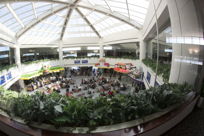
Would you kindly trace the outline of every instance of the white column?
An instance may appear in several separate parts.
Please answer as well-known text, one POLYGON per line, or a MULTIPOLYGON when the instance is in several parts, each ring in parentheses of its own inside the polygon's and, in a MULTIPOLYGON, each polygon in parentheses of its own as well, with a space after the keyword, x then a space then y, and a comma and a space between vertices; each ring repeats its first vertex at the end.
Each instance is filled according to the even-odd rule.
POLYGON ((140 51, 140 60, 142 60, 146 58, 146 41, 145 43, 142 39, 140 42, 140 47, 139 45, 140 51))
POLYGON ((23 80, 21 79, 18 80, 20 87, 20 91, 26 91, 25 88, 25 84, 23 80))
POLYGON ((19 69, 21 68, 21 62, 20 49, 19 44, 17 44, 15 48, 15 62, 19 69))
POLYGON ((103 58, 104 54, 104 49, 102 44, 100 44, 100 58, 103 58))
POLYGON ((59 59, 61 66, 63 62, 62 63, 63 59, 63 47, 62 49, 63 45, 62 41, 59 41, 59 59))

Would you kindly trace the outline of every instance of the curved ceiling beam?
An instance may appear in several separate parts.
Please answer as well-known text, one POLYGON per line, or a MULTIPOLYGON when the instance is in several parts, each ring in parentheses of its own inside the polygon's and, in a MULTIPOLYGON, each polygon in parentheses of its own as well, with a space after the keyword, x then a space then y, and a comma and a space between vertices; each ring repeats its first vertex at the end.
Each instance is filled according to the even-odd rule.
POLYGON ((80 0, 75 0, 70 7, 67 13, 63 26, 60 37, 60 41, 61 40, 63 39, 67 24, 68 24, 70 18, 73 11, 73 9, 77 8, 76 7, 76 5, 79 1, 80 3, 80 0))
POLYGON ((24 25, 20 18, 18 16, 12 8, 8 2, 6 5, 6 6, 9 10, 18 23, 24 28, 24 25))
POLYGON ((38 18, 37 20, 33 21, 32 21, 17 33, 16 36, 18 39, 20 37, 26 32, 39 23, 43 20, 44 20, 56 13, 61 11, 67 8, 69 6, 65 5, 63 5, 51 11, 47 12, 39 17, 38 18))
MULTIPOLYGON (((130 18, 120 14, 116 12, 113 12, 108 9, 104 8, 103 7, 94 5, 94 6, 88 3, 85 4, 85 1, 83 4, 79 4, 75 6, 86 9, 95 11, 109 16, 119 20, 130 25, 139 30, 142 28, 142 25, 131 19, 130 18)), ((17 2, 39 2, 39 0, 1 0, 0 3, 17 2)), ((63 4, 70 5, 73 3, 67 2, 66 2, 58 0, 40 0, 40 2, 50 2, 63 4)))
POLYGON ((89 4, 85 4, 87 5, 83 4, 83 5, 81 4, 80 4, 76 6, 78 6, 78 7, 86 9, 95 11, 106 15, 114 18, 130 25, 139 30, 142 28, 142 25, 141 25, 135 21, 131 19, 130 18, 120 14, 116 12, 113 12, 107 9, 100 6, 92 6, 89 4))
POLYGON ((73 10, 73 9, 70 8, 68 11, 66 16, 65 19, 62 29, 60 37, 60 41, 61 40, 63 39, 66 28, 67 25, 70 18, 71 14, 73 10))
POLYGON ((97 30, 96 29, 84 15, 77 7, 76 10, 84 20, 91 28, 96 34, 100 39, 101 37, 101 36, 97 30))

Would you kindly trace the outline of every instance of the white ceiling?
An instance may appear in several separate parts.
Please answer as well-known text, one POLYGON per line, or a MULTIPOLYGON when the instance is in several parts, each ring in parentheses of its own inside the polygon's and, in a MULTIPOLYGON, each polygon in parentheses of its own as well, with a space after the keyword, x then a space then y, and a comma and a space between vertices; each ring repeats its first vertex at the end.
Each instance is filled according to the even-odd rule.
POLYGON ((68 38, 85 37, 93 37, 100 38, 108 36, 108 35, 132 29, 141 29, 143 25, 149 4, 149 0, 41 0, 39 3, 39 0, 17 0, 19 1, 11 0, 0 0, 0 23, 2 24, 12 31, 16 36, 21 44, 44 44, 51 43, 57 40, 63 40, 68 38))

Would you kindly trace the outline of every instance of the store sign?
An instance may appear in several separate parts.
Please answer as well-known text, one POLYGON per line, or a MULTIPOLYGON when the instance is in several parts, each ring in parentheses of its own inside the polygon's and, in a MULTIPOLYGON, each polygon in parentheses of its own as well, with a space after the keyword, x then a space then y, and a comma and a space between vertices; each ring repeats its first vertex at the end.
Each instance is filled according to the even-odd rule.
POLYGON ((0 79, 0 85, 3 85, 6 81, 6 80, 5 76, 1 76, 0 79))
POLYGON ((80 60, 76 60, 75 59, 74 64, 80 64, 80 60))
POLYGON ((12 75, 11 72, 10 72, 6 74, 6 79, 8 80, 12 79, 12 75))
POLYGON ((82 64, 88 64, 88 60, 82 60, 82 64))

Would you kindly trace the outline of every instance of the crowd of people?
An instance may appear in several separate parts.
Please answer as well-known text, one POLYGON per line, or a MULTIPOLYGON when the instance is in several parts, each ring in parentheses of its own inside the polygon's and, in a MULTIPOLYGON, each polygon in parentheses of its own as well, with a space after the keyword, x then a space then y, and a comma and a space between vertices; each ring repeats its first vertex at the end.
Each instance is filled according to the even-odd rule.
POLYGON ((67 96, 70 97, 85 97, 106 96, 113 96, 118 93, 124 92, 128 92, 131 88, 131 82, 128 84, 121 81, 121 75, 119 74, 112 77, 113 74, 111 72, 107 72, 110 74, 103 74, 100 70, 100 72, 96 71, 95 70, 93 74, 93 71, 88 69, 88 73, 85 69, 86 72, 78 70, 69 69, 65 69, 65 71, 63 72, 46 74, 31 80, 27 83, 27 91, 40 91, 49 94, 53 92, 57 92, 67 96))

